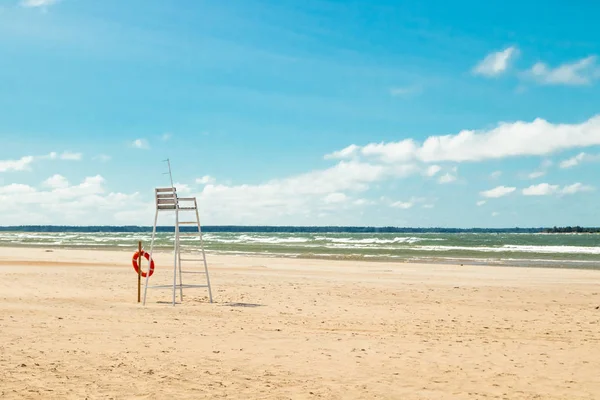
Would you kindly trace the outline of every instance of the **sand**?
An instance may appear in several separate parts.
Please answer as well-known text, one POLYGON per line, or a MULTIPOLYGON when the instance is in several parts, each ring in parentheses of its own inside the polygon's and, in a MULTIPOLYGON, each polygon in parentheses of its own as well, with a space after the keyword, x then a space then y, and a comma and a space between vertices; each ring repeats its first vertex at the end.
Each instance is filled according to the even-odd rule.
MULTIPOLYGON (((310 260, 209 255, 215 304, 207 303, 206 289, 187 289, 182 304, 170 305, 171 291, 149 290, 146 308, 137 303, 136 275, 130 263, 132 252, 0 248, 0 399, 130 399, 200 399, 205 398, 280 399, 600 399, 600 271, 502 267, 310 260)), ((158 254, 153 283, 168 283, 172 273, 169 254, 158 254)))

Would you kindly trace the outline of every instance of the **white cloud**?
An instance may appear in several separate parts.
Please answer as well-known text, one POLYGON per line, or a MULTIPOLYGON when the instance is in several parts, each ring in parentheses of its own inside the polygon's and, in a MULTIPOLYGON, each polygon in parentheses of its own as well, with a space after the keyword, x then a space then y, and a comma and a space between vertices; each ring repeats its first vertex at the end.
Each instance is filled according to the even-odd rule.
POLYGON ((497 179, 502 175, 502 171, 495 171, 489 176, 493 179, 497 179))
POLYGON ((522 190, 523 195, 528 196, 545 196, 555 194, 561 194, 565 195, 574 194, 581 192, 585 192, 594 190, 592 186, 582 184, 578 182, 571 185, 565 186, 561 189, 559 185, 554 185, 546 183, 542 183, 537 185, 533 185, 529 187, 522 190))
POLYGON ((0 172, 15 171, 23 171, 30 170, 33 163, 42 160, 82 160, 82 153, 63 152, 60 156, 57 152, 52 152, 48 154, 41 156, 24 156, 17 160, 0 160, 0 172))
POLYGON ((565 194, 574 194, 580 192, 586 192, 594 190, 593 186, 583 184, 578 182, 571 185, 566 186, 562 189, 562 193, 565 194))
POLYGON ((386 179, 404 177, 417 172, 412 165, 403 166, 377 165, 354 161, 343 161, 331 167, 281 179, 276 179, 254 185, 243 184, 239 185, 207 184, 198 195, 199 202, 208 213, 206 217, 207 221, 216 220, 223 224, 281 223, 284 219, 288 224, 306 224, 307 218, 317 216, 320 212, 328 211, 329 217, 333 218, 336 212, 342 212, 345 208, 369 203, 366 201, 335 203, 335 200, 342 200, 341 193, 345 196, 366 191, 372 183, 386 179), (337 204, 334 209, 331 204, 337 204), (330 203, 325 203, 325 198, 330 203))
POLYGON ((374 156, 378 158, 383 162, 392 163, 410 161, 414 160, 415 153, 417 150, 417 143, 411 139, 407 139, 399 142, 383 143, 374 143, 368 144, 361 149, 361 153, 365 156, 374 156))
POLYGON ((387 163, 404 163, 421 161, 428 163, 448 161, 460 162, 479 161, 520 156, 542 156, 566 149, 600 145, 600 114, 580 124, 554 124, 538 118, 531 122, 520 121, 500 124, 495 128, 485 131, 464 130, 455 135, 433 136, 426 139, 421 145, 412 139, 405 139, 398 142, 380 143, 371 143, 364 146, 351 145, 342 150, 331 153, 326 158, 346 159, 360 155, 367 158, 374 158, 387 163))
POLYGON ((196 184, 206 185, 207 184, 211 184, 215 182, 215 178, 211 176, 207 175, 204 176, 195 180, 196 184))
POLYGON ((581 152, 575 156, 568 159, 564 160, 559 164, 560 168, 564 169, 573 167, 578 165, 584 162, 591 162, 600 161, 600 155, 593 155, 583 152, 581 152))
POLYGON ((547 172, 547 169, 551 167, 553 164, 552 160, 547 159, 543 161, 542 162, 538 168, 538 169, 527 174, 527 178, 530 179, 536 179, 545 176, 547 172))
POLYGON ((599 69, 596 64, 596 56, 590 56, 571 63, 565 63, 553 69, 544 63, 540 62, 536 63, 525 75, 531 77, 540 84, 549 85, 588 85, 594 80, 600 77, 598 73, 599 69))
POLYGON ((551 185, 547 183, 539 183, 541 184, 533 185, 522 190, 523 195, 528 196, 542 196, 549 195, 555 193, 559 190, 559 185, 551 185))
POLYGON ((50 6, 58 2, 58 0, 22 0, 21 3, 22 6, 31 8, 42 7, 50 6))
MULTIPOLYGON (((0 186, 0 195, 19 195, 27 193, 31 193, 35 192, 35 189, 28 185, 22 184, 13 183, 5 186, 0 186)), ((0 197, 1 200, 3 198, 1 197, 0 197)))
POLYGON ((513 187, 498 186, 498 187, 485 191, 480 192, 480 193, 483 197, 490 198, 499 198, 507 195, 515 191, 516 189, 517 188, 513 187))
POLYGON ((53 188, 65 188, 69 186, 69 182, 68 181, 64 176, 57 174, 56 174, 48 178, 45 182, 44 180, 44 185, 53 188))
POLYGON ((82 153, 63 152, 60 156, 60 159, 63 160, 67 160, 78 161, 82 159, 82 153))
POLYGON ((142 149, 148 149, 149 147, 149 146, 148 142, 144 139, 137 139, 132 142, 132 146, 135 148, 142 149))
POLYGON ((389 206, 396 208, 405 209, 409 209, 413 207, 414 205, 414 203, 409 201, 410 202, 406 202, 398 201, 393 203, 389 206))
POLYGON ((382 203, 388 203, 389 207, 402 209, 409 209, 419 204, 422 204, 421 208, 430 209, 436 206, 432 203, 433 199, 429 199, 421 197, 417 197, 413 196, 407 201, 392 201, 384 196, 380 199, 382 203))
POLYGON ((341 150, 325 155, 324 159, 347 159, 353 157, 359 149, 360 147, 356 145, 352 144, 341 150))
POLYGON ((449 172, 439 177, 438 182, 441 184, 445 184, 453 182, 457 180, 457 175, 458 168, 455 166, 451 168, 451 172, 449 172))
POLYGON ((336 203, 340 203, 345 202, 348 198, 344 193, 336 192, 337 193, 332 193, 328 195, 323 199, 325 203, 329 204, 336 203))
POLYGON ((575 166, 579 164, 584 160, 586 156, 586 152, 583 152, 571 158, 564 160, 560 163, 560 168, 570 168, 575 166))
POLYGON ((478 206, 482 206, 486 204, 486 200, 479 200, 481 201, 477 201, 476 205, 478 206))
POLYGON ((172 133, 164 133, 161 137, 161 138, 163 141, 167 141, 171 139, 172 135, 172 133))
POLYGON ((474 67, 472 72, 476 75, 484 75, 482 76, 492 77, 500 75, 508 69, 511 60, 518 54, 518 50, 514 47, 509 47, 503 50, 489 54, 474 67))
POLYGON ((369 205, 375 204, 375 202, 371 200, 369 200, 362 198, 360 198, 353 201, 353 204, 358 206, 369 205))
POLYGON ((137 193, 130 194, 107 192, 105 179, 99 175, 88 177, 76 185, 70 185, 65 177, 55 174, 42 183, 46 189, 38 189, 32 186, 21 184, 13 184, 0 187, 0 203, 4 205, 0 210, 0 219, 7 225, 35 224, 80 225, 85 224, 100 225, 113 224, 118 225, 147 223, 152 221, 154 208, 153 201, 143 202, 137 193))
POLYGON ((430 177, 434 176, 443 169, 438 165, 432 165, 428 167, 426 171, 426 175, 430 177))
POLYGON ((182 183, 175 182, 173 185, 176 189, 177 193, 185 195, 190 194, 192 191, 191 187, 189 185, 182 183))
POLYGON ((24 156, 17 160, 0 160, 0 172, 15 171, 20 171, 29 170, 31 165, 34 160, 34 156, 24 156))
POLYGON ((438 180, 439 183, 443 184, 450 183, 456 181, 457 177, 455 176, 450 173, 445 173, 447 174, 442 175, 438 180))
POLYGON ((544 171, 533 171, 527 175, 529 179, 536 179, 545 175, 547 173, 544 171))
POLYGON ((495 211, 491 213, 491 216, 494 217, 501 215, 499 214, 501 213, 495 211))

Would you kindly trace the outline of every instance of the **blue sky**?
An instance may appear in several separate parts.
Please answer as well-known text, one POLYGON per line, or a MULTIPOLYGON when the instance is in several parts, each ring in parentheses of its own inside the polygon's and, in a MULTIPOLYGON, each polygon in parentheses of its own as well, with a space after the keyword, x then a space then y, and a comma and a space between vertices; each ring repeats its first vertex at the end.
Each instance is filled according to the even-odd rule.
POLYGON ((184 1, 136 0, 0 0, 0 225, 29 224, 152 224, 154 187, 167 185, 163 160, 170 157, 179 191, 199 198, 205 224, 338 225, 493 227, 572 225, 600 226, 597 171, 600 164, 600 89, 600 33, 592 17, 600 6, 547 2, 543 8, 534 2, 414 1, 371 0, 343 1, 305 0, 184 1))

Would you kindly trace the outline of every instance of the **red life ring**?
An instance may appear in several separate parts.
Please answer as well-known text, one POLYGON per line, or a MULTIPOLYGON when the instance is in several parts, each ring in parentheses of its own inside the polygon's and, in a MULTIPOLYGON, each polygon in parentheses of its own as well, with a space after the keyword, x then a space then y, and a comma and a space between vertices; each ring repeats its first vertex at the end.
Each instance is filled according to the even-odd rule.
MULTIPOLYGON (((132 259, 132 263, 136 273, 138 273, 139 267, 138 262, 137 262, 140 255, 139 252, 135 252, 132 259)), ((154 260, 150 261, 149 276, 153 274, 155 266, 154 264, 154 260)), ((143 252, 143 256, 148 260, 150 260, 150 256, 148 252, 143 252)), ((143 271, 141 271, 141 276, 146 278, 147 274, 147 273, 143 271)))

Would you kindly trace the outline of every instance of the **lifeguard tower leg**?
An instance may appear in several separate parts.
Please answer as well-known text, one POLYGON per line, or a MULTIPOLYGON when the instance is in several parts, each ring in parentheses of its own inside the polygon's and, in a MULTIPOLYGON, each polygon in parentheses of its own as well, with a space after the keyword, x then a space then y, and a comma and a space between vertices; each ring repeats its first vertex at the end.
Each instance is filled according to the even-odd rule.
POLYGON ((177 207, 176 209, 175 235, 174 252, 174 262, 173 291, 173 296, 172 298, 173 306, 175 306, 176 300, 176 294, 177 274, 177 270, 179 254, 179 215, 177 207))
POLYGON ((183 285, 182 278, 181 259, 181 252, 178 252, 178 260, 179 278, 180 297, 180 301, 183 301, 183 285))

